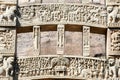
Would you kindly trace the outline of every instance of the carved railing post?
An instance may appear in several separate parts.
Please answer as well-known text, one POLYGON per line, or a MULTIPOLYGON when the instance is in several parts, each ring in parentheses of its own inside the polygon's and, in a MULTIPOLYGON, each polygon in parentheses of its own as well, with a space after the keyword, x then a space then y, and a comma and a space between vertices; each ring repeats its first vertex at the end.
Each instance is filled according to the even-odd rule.
POLYGON ((64 29, 65 26, 62 24, 59 24, 57 27, 57 54, 64 54, 64 31, 65 27, 64 29))
POLYGON ((90 54, 90 27, 87 26, 83 26, 83 56, 89 56, 90 54))
POLYGON ((34 38, 34 47, 38 54, 39 53, 40 55, 40 36, 41 38, 40 33, 40 26, 33 26, 33 30, 34 38))

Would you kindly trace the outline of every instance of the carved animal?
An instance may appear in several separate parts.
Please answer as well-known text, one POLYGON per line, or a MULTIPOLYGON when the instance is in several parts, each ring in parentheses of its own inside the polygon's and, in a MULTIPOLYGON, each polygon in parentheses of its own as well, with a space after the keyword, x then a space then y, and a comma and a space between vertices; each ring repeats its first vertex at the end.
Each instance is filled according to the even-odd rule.
POLYGON ((5 57, 3 60, 3 66, 0 67, 0 74, 4 73, 4 69, 6 73, 6 77, 8 77, 9 73, 9 70, 12 69, 12 64, 11 64, 14 60, 14 58, 13 57, 9 57, 9 58, 6 59, 5 57))
POLYGON ((51 61, 51 63, 53 67, 57 65, 60 66, 58 65, 65 66, 69 66, 69 60, 70 59, 66 58, 61 57, 63 58, 60 57, 58 58, 53 58, 51 61))
POLYGON ((120 7, 114 6, 115 7, 111 6, 108 6, 107 10, 109 14, 108 17, 108 24, 111 23, 115 23, 116 19, 116 18, 120 18, 119 14, 118 13, 120 7))
POLYGON ((13 6, 9 8, 7 7, 5 12, 3 12, 0 16, 0 22, 4 20, 6 21, 7 19, 8 22, 15 21, 16 20, 14 12, 16 9, 16 8, 17 7, 13 6), (13 19, 12 20, 12 18, 13 18, 13 19))

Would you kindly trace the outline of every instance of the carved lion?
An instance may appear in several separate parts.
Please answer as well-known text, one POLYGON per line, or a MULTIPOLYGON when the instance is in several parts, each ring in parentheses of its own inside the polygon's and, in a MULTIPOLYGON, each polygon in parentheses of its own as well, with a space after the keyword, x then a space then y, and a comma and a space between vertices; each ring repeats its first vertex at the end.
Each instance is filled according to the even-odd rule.
POLYGON ((13 57, 10 57, 6 59, 5 57, 3 60, 3 66, 0 67, 0 74, 3 74, 4 72, 5 69, 6 75, 7 78, 9 74, 9 70, 12 69, 12 64, 11 64, 14 60, 14 58, 13 57))
POLYGON ((3 12, 0 16, 0 22, 5 21, 12 22, 10 21, 15 21, 16 20, 14 12, 16 9, 16 7, 15 6, 11 6, 9 9, 7 6, 6 11, 3 12))
POLYGON ((107 7, 108 15, 108 24, 111 23, 115 23, 117 17, 118 19, 119 17, 118 12, 120 7, 116 6, 109 6, 107 7))

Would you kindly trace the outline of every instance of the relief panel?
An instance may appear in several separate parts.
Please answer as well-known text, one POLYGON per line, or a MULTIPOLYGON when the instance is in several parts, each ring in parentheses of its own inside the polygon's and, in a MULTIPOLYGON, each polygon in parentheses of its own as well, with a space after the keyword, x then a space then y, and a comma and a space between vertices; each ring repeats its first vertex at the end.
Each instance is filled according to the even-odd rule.
POLYGON ((116 3, 120 3, 120 0, 107 0, 108 3, 114 3, 112 4, 116 3))
POLYGON ((120 30, 118 29, 114 29, 110 31, 110 40, 111 46, 110 50, 111 50, 110 54, 113 55, 120 55, 119 53, 120 51, 120 30))
POLYGON ((9 4, 10 5, 6 4, 2 4, 1 2, 0 7, 1 7, 0 10, 0 26, 15 26, 16 24, 16 16, 15 12, 16 10, 16 6, 12 4, 13 5, 9 4))
POLYGON ((64 35, 65 26, 63 25, 58 25, 57 28, 57 38, 58 36, 57 43, 57 54, 64 54, 64 37, 65 33, 64 35))
POLYGON ((21 18, 20 16, 19 20, 22 26, 23 25, 27 25, 38 24, 36 25, 43 24, 49 24, 54 23, 54 24, 63 22, 65 23, 70 22, 70 23, 72 22, 78 24, 80 24, 81 21, 81 24, 85 24, 87 23, 91 25, 95 25, 96 26, 98 24, 105 27, 106 26, 106 22, 107 14, 105 6, 101 6, 85 4, 74 5, 72 4, 42 4, 40 5, 29 5, 31 6, 24 5, 20 5, 19 12, 20 10, 21 18))
POLYGON ((41 43, 40 45, 41 41, 40 42, 41 35, 40 30, 40 26, 33 26, 33 34, 34 40, 33 45, 34 43, 34 48, 38 54, 39 56, 40 52, 40 47, 41 43))
POLYGON ((89 56, 90 54, 90 27, 84 26, 83 27, 83 56, 89 56))
POLYGON ((12 57, 6 57, 0 56, 0 80, 10 80, 11 77, 12 79, 13 71, 13 67, 12 63, 14 62, 14 58, 12 57))
POLYGON ((13 29, 0 29, 0 54, 7 55, 11 54, 14 55, 15 51, 15 39, 16 31, 13 29))
POLYGON ((118 5, 113 5, 115 4, 111 5, 107 5, 108 19, 107 18, 108 23, 108 27, 120 27, 120 4, 118 5))
POLYGON ((45 57, 33 57, 23 58, 19 58, 18 61, 20 71, 19 78, 23 78, 27 77, 27 78, 31 77, 44 76, 44 78, 48 76, 60 77, 64 78, 62 77, 69 76, 67 77, 72 78, 76 77, 75 78, 79 77, 80 78, 81 76, 81 79, 86 79, 84 78, 88 79, 88 78, 92 80, 97 78, 98 79, 103 80, 101 79, 105 79, 106 76, 104 75, 106 71, 105 68, 105 60, 91 58, 79 57, 65 57, 45 56, 47 57, 43 56, 45 57))

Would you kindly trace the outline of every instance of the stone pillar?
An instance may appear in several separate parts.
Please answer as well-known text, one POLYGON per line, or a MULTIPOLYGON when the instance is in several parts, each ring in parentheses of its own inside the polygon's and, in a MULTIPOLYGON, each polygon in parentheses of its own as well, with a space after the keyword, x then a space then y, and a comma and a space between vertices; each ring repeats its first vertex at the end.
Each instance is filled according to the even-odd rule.
POLYGON ((89 56, 90 54, 90 27, 87 26, 83 26, 83 56, 89 56))
POLYGON ((33 30, 34 38, 34 47, 38 54, 39 53, 40 55, 40 26, 33 26, 33 30))
POLYGON ((106 48, 106 57, 108 58, 111 48, 111 44, 110 37, 110 29, 108 27, 107 31, 107 35, 106 48))
POLYGON ((59 24, 57 27, 57 54, 64 54, 64 34, 65 26, 63 24, 59 24))

